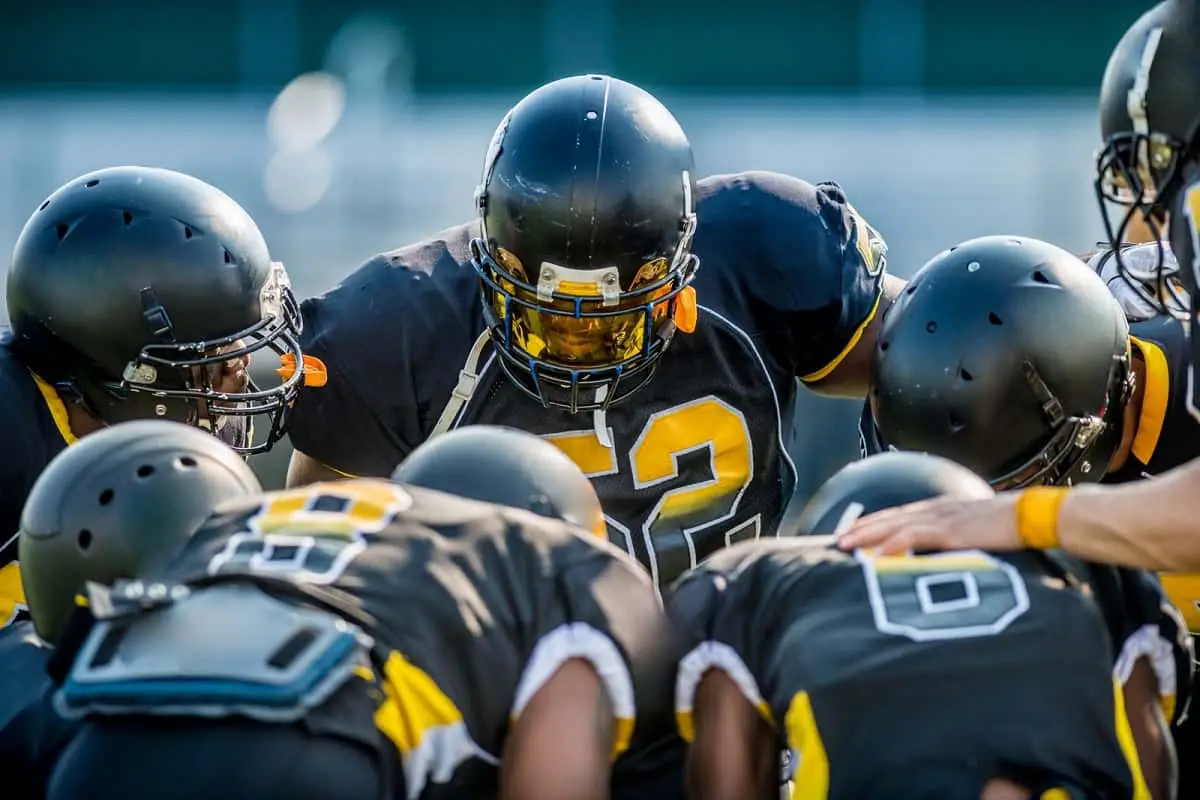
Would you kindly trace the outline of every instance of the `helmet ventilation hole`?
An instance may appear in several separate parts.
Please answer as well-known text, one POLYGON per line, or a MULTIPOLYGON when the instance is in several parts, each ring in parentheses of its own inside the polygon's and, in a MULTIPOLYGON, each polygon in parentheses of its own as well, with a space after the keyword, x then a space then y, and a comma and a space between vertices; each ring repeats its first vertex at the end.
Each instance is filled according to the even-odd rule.
POLYGON ((70 231, 70 226, 65 223, 59 223, 56 227, 56 233, 57 237, 60 242, 64 240, 70 231))
POLYGON ((126 226, 131 225, 133 221, 133 214, 127 210, 122 212, 122 217, 123 221, 126 226))
POLYGON ((101 506, 106 506, 111 503, 114 498, 115 494, 112 489, 105 489, 99 494, 98 501, 101 506))
POLYGON ((80 549, 84 551, 89 550, 93 540, 93 535, 91 531, 87 529, 81 529, 77 536, 77 542, 80 549))
POLYGON ((38 209, 38 211, 44 211, 50 204, 50 199, 46 199, 41 205, 38 209))
POLYGON ((959 372, 959 376, 962 381, 966 382, 970 382, 974 379, 972 374, 968 371, 966 369, 960 368, 959 372))
POLYGON ((999 326, 1003 325, 1003 320, 997 315, 993 312, 989 312, 988 316, 988 320, 990 324, 995 326, 999 326))
POLYGON ((967 426, 955 413, 951 412, 948 417, 948 421, 951 432, 956 433, 960 432, 967 426))
POLYGON ((926 331, 931 334, 937 332, 937 323, 934 321, 929 321, 926 326, 926 331))
POLYGON ((138 478, 147 478, 153 475, 156 469, 151 465, 142 465, 135 471, 138 478))
POLYGON ((99 179, 93 179, 88 181, 85 185, 86 188, 93 188, 99 185, 100 181, 99 179))
POLYGON ((235 260, 228 250, 224 250, 224 264, 234 264, 235 260))
POLYGON ((179 458, 178 462, 181 467, 188 468, 195 468, 197 465, 197 460, 190 456, 184 456, 179 458))
POLYGON ((886 340, 881 340, 879 343, 879 347, 880 351, 886 352, 890 346, 890 342, 886 340))
POLYGON ((184 226, 184 238, 190 240, 194 234, 191 228, 187 226, 184 226))
POLYGON ((1041 270, 1035 270, 1032 274, 1032 280, 1037 283, 1046 284, 1050 284, 1051 282, 1047 276, 1041 270))

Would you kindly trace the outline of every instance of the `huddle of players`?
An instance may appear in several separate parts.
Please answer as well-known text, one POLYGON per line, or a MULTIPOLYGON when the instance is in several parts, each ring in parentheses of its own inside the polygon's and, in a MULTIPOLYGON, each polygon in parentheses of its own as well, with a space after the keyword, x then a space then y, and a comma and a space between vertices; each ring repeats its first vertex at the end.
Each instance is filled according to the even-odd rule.
POLYGON ((1191 652, 1174 613, 1151 576, 1031 551, 998 558, 976 552, 884 557, 839 552, 829 537, 857 514, 940 495, 975 498, 992 492, 983 480, 948 460, 922 454, 886 453, 844 468, 811 500, 794 531, 722 550, 667 589, 664 609, 644 567, 588 527, 601 509, 588 480, 557 448, 530 434, 492 426, 468 426, 421 445, 388 480, 355 479, 263 494, 242 459, 210 435, 180 424, 144 420, 107 427, 58 456, 36 482, 23 514, 19 548, 32 622, 9 626, 0 655, 48 675, 0 737, 9 788, 51 798, 228 797, 475 797, 540 798, 777 797, 783 748, 795 751, 794 797, 1170 797, 1173 761, 1164 719, 1191 679, 1191 652))
MULTIPOLYGON (((39 473, 25 510, 19 567, 43 649, 17 624, 0 637, 0 670, 51 677, 0 721, 0 744, 39 786, 58 762, 51 794, 65 797, 229 794, 362 795, 589 797, 608 792, 626 797, 679 795, 683 737, 695 796, 746 797, 777 793, 781 749, 796 751, 795 796, 1035 796, 1055 788, 1082 796, 1169 796, 1174 779, 1167 724, 1181 717, 1190 685, 1190 649, 1158 584, 1143 573, 1096 567, 1052 554, 876 556, 840 553, 826 537, 866 512, 938 494, 978 496, 991 490, 963 469, 929 456, 884 454, 843 470, 796 519, 777 524, 792 484, 782 422, 798 377, 815 389, 857 395, 874 378, 863 438, 875 446, 943 452, 1004 488, 1039 482, 1140 476, 1189 457, 1185 427, 1162 434, 1181 402, 1185 337, 1169 317, 1138 323, 1133 340, 1106 287, 1077 260, 1047 244, 1011 236, 972 241, 939 256, 891 303, 883 243, 837 188, 761 172, 696 180, 687 140, 667 110, 640 89, 599 75, 552 82, 518 104, 498 128, 486 160, 477 222, 370 262, 327 295, 299 306, 250 217, 220 192, 185 175, 134 168, 106 170, 70 182, 39 208, 18 241, 7 291, 13 334, 0 361, 6 400, 30 425, 11 427, 6 502, 12 521, 39 473), (299 451, 289 480, 387 474, 398 462, 401 485, 363 479, 262 496, 239 460, 188 427, 108 424, 149 416, 207 428, 242 452, 271 446, 289 426, 299 451), (244 377, 245 357, 266 347, 281 355, 283 384, 262 390, 244 377), (479 423, 502 423, 545 436, 591 477, 604 507, 558 450, 479 423), (410 483, 567 520, 563 525, 410 487, 410 483), (236 420, 267 413, 272 429, 259 445, 236 420), (215 501, 236 498, 194 534, 215 501), (607 534, 619 549, 585 538, 579 530, 607 534)), ((1130 95, 1171 51, 1159 20, 1168 2, 1130 29, 1106 75, 1104 185, 1131 209, 1110 240, 1119 245, 1131 219, 1162 225, 1152 192, 1183 151, 1130 95)))

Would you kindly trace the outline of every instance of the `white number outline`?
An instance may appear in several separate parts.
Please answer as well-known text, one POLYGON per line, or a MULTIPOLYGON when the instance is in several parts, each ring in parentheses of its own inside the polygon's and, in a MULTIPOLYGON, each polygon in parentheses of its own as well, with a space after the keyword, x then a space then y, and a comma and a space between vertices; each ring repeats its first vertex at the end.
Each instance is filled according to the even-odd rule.
MULTIPOLYGON (((679 457, 705 449, 709 452, 711 479, 676 487, 662 493, 652 508, 645 514, 639 527, 648 557, 648 567, 655 585, 659 584, 659 566, 651 529, 669 498, 679 493, 700 490, 721 484, 715 462, 716 457, 715 442, 710 440, 670 453, 673 469, 672 473, 650 481, 639 481, 636 463, 641 447, 657 421, 707 403, 713 403, 734 415, 740 424, 748 462, 750 467, 746 477, 734 495, 728 511, 722 515, 681 530, 689 555, 690 566, 695 567, 698 559, 693 534, 727 521, 737 515, 743 497, 755 480, 755 452, 749 424, 741 410, 715 395, 710 394, 653 413, 648 418, 625 456, 630 472, 629 477, 635 490, 649 489, 679 477, 679 457)), ((761 533, 761 513, 755 515, 726 532, 726 545, 736 536, 748 538, 744 533, 752 530, 756 539, 761 533)), ((615 447, 608 447, 607 451, 609 462, 606 468, 583 473, 590 479, 621 474, 621 466, 615 447)), ((632 527, 606 514, 605 519, 609 526, 624 537, 629 555, 637 557, 633 547, 632 527)), ((548 441, 595 436, 594 429, 581 429, 542 435, 548 441)), ((612 427, 608 427, 608 441, 614 441, 612 427)))
MULTIPOLYGON (((942 641, 990 636, 1000 634, 1013 622, 1029 610, 1030 604, 1028 590, 1024 578, 1015 567, 978 549, 907 557, 924 560, 931 559, 972 557, 984 559, 1000 573, 1007 577, 1014 601, 1013 607, 988 624, 950 626, 939 628, 919 628, 894 621, 889 615, 887 600, 875 564, 876 557, 858 550, 854 555, 861 565, 876 628, 882 633, 905 637, 916 642, 942 641)), ((927 573, 909 573, 915 580, 914 586, 923 616, 967 610, 981 606, 983 601, 975 572, 968 570, 939 571, 932 569, 927 573), (966 598, 939 603, 932 600, 930 589, 933 585, 960 580, 965 588, 966 598)))
MULTIPOLYGON (((378 532, 390 524, 395 515, 412 506, 412 497, 395 485, 392 503, 383 508, 379 519, 372 522, 366 521, 348 533, 324 536, 312 534, 281 533, 264 531, 260 523, 275 496, 268 495, 254 515, 246 520, 246 529, 230 536, 221 551, 211 558, 207 568, 210 575, 217 575, 224 566, 240 556, 238 548, 245 543, 261 543, 261 549, 248 557, 246 571, 252 575, 284 575, 298 583, 328 585, 337 581, 353 561, 367 549, 368 543, 364 534, 378 532), (319 542, 345 543, 338 550, 325 570, 318 572, 303 567, 304 562, 319 542), (295 548, 295 554, 288 561, 276 561, 271 557, 279 548, 295 548)), ((355 501, 354 490, 334 485, 314 487, 305 507, 292 512, 298 524, 319 522, 324 516, 340 516, 341 512, 315 511, 311 508, 321 498, 329 496, 355 501)), ((298 494, 305 489, 283 490, 280 494, 298 494)))

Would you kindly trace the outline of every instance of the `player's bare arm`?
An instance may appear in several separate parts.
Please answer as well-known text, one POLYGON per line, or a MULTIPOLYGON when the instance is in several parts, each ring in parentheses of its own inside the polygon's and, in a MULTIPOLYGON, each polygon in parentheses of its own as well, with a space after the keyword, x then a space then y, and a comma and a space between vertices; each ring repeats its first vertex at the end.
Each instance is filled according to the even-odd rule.
POLYGON ((500 766, 501 800, 555 800, 559 798, 578 798, 582 800, 600 800, 609 796, 610 761, 615 741, 615 717, 612 702, 594 666, 584 659, 573 659, 566 662, 537 692, 513 725, 506 742, 500 766))
POLYGON ((693 712, 694 738, 689 749, 686 771, 687 795, 694 800, 766 800, 779 797, 779 749, 774 732, 758 711, 751 705, 729 675, 720 669, 710 669, 699 683, 693 712))
POLYGON ((1151 662, 1147 657, 1142 657, 1137 662, 1123 689, 1126 713, 1146 783, 1154 800, 1174 797, 1175 793, 1177 766, 1168 726, 1159 699, 1159 684, 1151 662))
POLYGON ((1037 487, 976 501, 933 500, 864 517, 838 539, 841 549, 879 548, 888 554, 908 550, 979 548, 993 550, 1012 550, 1027 547, 1046 549, 1059 548, 1090 561, 1154 570, 1192 571, 1200 568, 1200 542, 1194 534, 1195 520, 1200 513, 1200 462, 1192 462, 1152 480, 1116 486, 1037 487))
POLYGON ((871 359, 886 310, 904 287, 906 283, 903 279, 890 274, 883 278, 882 291, 878 306, 869 322, 838 364, 826 377, 805 384, 809 389, 824 396, 852 398, 863 398, 868 390, 871 359))
POLYGON ((351 477, 328 466, 298 450, 294 450, 290 459, 286 479, 286 488, 294 488, 315 483, 340 480, 351 477))

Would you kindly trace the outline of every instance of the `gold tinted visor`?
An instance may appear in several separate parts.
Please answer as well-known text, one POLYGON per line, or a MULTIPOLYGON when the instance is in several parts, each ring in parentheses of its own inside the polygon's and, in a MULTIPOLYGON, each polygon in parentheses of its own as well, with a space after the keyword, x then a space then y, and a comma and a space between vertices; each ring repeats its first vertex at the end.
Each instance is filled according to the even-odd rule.
POLYGON ((492 293, 490 300, 495 315, 510 320, 513 344, 531 357, 575 368, 604 367, 624 362, 646 352, 647 340, 667 319, 676 281, 666 279, 670 264, 664 258, 643 265, 628 291, 620 293, 615 300, 603 298, 603 287, 598 282, 559 281, 549 298, 531 288, 522 266, 511 253, 498 248, 494 255, 497 262, 512 278, 502 273, 493 277, 503 291, 492 293))

